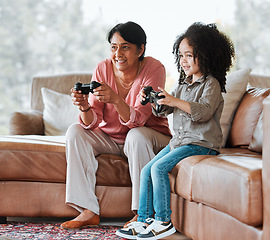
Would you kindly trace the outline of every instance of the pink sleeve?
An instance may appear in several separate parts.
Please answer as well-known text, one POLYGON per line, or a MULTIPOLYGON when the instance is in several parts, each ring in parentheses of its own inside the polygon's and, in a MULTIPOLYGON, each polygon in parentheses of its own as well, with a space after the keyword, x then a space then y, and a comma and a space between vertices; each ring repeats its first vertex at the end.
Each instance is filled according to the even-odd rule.
POLYGON ((96 128, 97 122, 97 115, 94 111, 93 112, 91 108, 90 111, 92 111, 93 115, 93 119, 94 118, 91 124, 89 125, 85 125, 82 121, 80 114, 79 116, 79 123, 83 128, 88 129, 92 129, 96 128))

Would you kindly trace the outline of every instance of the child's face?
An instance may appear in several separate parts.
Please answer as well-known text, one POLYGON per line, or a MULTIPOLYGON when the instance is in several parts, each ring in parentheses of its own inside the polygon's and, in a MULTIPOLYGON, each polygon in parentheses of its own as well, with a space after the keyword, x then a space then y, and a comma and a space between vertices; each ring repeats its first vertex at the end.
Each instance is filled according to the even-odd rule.
POLYGON ((195 81, 202 76, 202 74, 199 67, 198 60, 196 57, 194 61, 193 48, 193 47, 189 45, 188 41, 186 38, 182 40, 179 46, 180 62, 180 64, 184 71, 187 76, 191 76, 193 75, 192 81, 195 81))

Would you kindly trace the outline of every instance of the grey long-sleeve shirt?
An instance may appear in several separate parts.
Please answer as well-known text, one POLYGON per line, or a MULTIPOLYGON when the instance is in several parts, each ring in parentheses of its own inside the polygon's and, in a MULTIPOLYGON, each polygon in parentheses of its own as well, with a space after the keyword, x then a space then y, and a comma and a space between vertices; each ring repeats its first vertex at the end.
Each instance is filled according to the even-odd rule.
POLYGON ((220 124, 220 119, 224 104, 224 100, 222 96, 219 82, 213 76, 207 76, 206 81, 203 76, 191 85, 188 77, 182 84, 178 84, 174 91, 171 94, 175 97, 186 101, 190 103, 191 111, 191 115, 176 107, 163 106, 162 110, 158 115, 153 108, 153 113, 158 116, 166 116, 171 113, 173 113, 173 126, 174 134, 170 142, 170 148, 173 149, 182 145, 193 144, 209 148, 218 151, 222 143, 222 132, 220 124))

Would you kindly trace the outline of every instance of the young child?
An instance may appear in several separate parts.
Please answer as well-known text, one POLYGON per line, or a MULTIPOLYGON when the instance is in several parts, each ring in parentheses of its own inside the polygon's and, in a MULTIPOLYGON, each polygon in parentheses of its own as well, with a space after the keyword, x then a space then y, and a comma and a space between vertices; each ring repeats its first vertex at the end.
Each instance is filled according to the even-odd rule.
MULTIPOLYGON (((137 221, 130 223, 125 227, 116 232, 117 235, 128 239, 159 239, 171 235, 176 231, 171 222, 170 195, 170 184, 168 174, 178 162, 187 157, 194 155, 217 155, 222 142, 222 133, 220 123, 220 117, 223 109, 224 101, 221 92, 225 92, 226 73, 232 65, 232 61, 235 55, 233 44, 229 38, 218 30, 214 24, 207 25, 200 23, 195 23, 188 28, 186 32, 178 37, 173 47, 173 52, 176 58, 177 67, 180 73, 179 83, 170 96, 164 89, 160 88, 161 92, 159 95, 166 96, 157 102, 163 106, 162 110, 158 113, 153 105, 153 112, 158 116, 166 116, 173 112, 173 126, 174 134, 169 144, 154 157, 141 171, 140 194, 138 216, 137 221), (154 219, 150 218, 154 215, 154 219)), ((143 90, 141 94, 141 100, 145 97, 143 90)))

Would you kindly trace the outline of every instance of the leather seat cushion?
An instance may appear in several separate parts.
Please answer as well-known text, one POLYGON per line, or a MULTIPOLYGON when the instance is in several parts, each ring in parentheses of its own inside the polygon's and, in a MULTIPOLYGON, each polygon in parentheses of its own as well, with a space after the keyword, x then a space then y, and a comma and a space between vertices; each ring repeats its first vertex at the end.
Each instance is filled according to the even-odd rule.
POLYGON ((192 183, 192 197, 193 201, 200 202, 208 206, 215 208, 232 216, 244 223, 254 226, 258 226, 262 224, 263 217, 262 202, 262 166, 261 155, 245 150, 241 152, 235 153, 231 150, 226 148, 226 151, 217 156, 205 159, 197 164, 194 168, 192 183))
MULTIPOLYGON (((27 135, 23 136, 0 136, 0 180, 5 181, 27 181, 48 182, 65 183, 66 179, 66 169, 65 146, 65 136, 38 136, 27 135)), ((131 186, 131 182, 128 169, 128 163, 126 159, 120 156, 109 154, 102 154, 96 157, 100 165, 96 173, 97 177, 97 185, 104 186, 131 186)))
POLYGON ((170 174, 171 191, 181 196, 190 201, 198 202, 217 209, 230 215, 247 224, 257 226, 262 223, 262 190, 261 173, 262 167, 261 154, 256 153, 243 148, 234 148, 228 149, 223 148, 219 156, 195 156, 187 158, 177 164, 170 174))
POLYGON ((209 156, 202 155, 200 156, 192 156, 184 159, 177 164, 172 170, 169 174, 171 192, 181 196, 186 199, 190 201, 192 201, 192 180, 195 166, 201 161, 208 158, 209 156))

